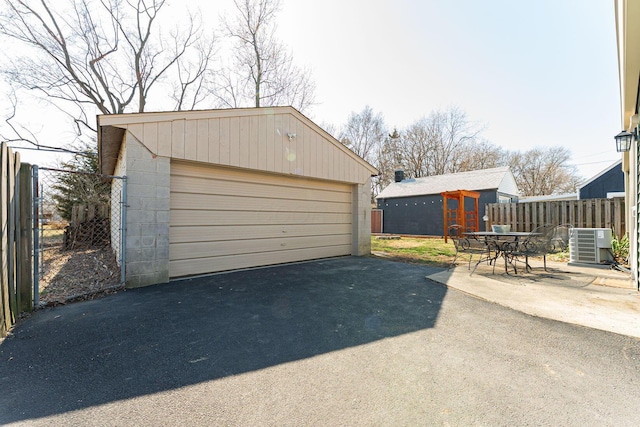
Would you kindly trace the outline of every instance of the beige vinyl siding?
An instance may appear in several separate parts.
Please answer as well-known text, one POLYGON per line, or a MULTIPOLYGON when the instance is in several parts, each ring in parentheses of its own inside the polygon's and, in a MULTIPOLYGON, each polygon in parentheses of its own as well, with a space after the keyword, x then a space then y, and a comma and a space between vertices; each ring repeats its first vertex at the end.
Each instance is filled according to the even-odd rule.
MULTIPOLYGON (((171 161, 169 276, 176 277, 335 256, 350 255, 352 248, 352 186, 344 183, 307 179, 290 175, 280 175, 179 161, 171 161)), ((240 123, 238 130, 243 133, 242 126, 250 125, 250 121, 240 123)), ((249 155, 249 164, 253 163, 249 155)))
MULTIPOLYGON (((120 123, 154 154, 180 160, 185 160, 258 170, 269 172, 361 184, 367 181, 375 169, 369 165, 305 117, 290 108, 279 107, 272 109, 218 110, 207 112, 179 112, 183 115, 179 119, 176 113, 144 113, 131 118, 146 122, 120 123), (289 139, 288 134, 295 134, 295 138, 289 139)), ((116 118, 104 117, 102 121, 117 122, 116 118)))

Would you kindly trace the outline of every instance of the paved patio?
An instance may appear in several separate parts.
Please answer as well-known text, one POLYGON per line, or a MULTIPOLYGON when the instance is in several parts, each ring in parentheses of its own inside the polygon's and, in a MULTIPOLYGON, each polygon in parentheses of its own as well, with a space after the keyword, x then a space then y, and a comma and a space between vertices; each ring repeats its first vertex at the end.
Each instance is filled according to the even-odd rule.
POLYGON ((506 274, 503 266, 497 265, 494 271, 492 266, 481 263, 471 276, 467 264, 462 263, 453 269, 439 272, 426 276, 430 279, 485 300, 492 302, 532 315, 636 337, 640 337, 640 294, 635 287, 629 274, 597 266, 571 266, 564 263, 547 262, 548 272, 544 272, 542 260, 532 259, 533 272, 529 272, 519 269, 517 274, 506 274))

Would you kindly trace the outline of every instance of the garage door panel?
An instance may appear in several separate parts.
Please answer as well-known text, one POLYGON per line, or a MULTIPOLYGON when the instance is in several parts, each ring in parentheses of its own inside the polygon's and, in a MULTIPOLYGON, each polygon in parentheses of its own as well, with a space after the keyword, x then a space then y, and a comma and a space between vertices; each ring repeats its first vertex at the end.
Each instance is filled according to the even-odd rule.
POLYGON ((182 177, 202 178, 214 180, 221 183, 228 182, 257 182, 269 185, 280 185, 305 188, 310 189, 321 189, 333 191, 345 191, 349 192, 349 187, 342 183, 336 182, 305 178, 293 175, 282 175, 262 173, 256 172, 249 176, 247 170, 228 168, 214 168, 210 166, 185 163, 173 161, 171 165, 171 171, 172 179, 182 177))
POLYGON ((247 211, 234 212, 231 216, 227 211, 194 210, 174 209, 171 213, 171 222, 173 226, 185 226, 228 225, 253 225, 257 223, 268 225, 287 224, 291 225, 298 224, 318 224, 325 223, 332 224, 336 223, 351 224, 351 213, 324 213, 320 216, 315 212, 296 212, 274 211, 269 212, 247 211))
POLYGON ((351 241, 351 236, 347 234, 339 235, 300 237, 261 239, 226 241, 178 243, 171 246, 170 251, 170 259, 177 260, 218 257, 228 255, 233 255, 268 252, 314 248, 319 248, 350 245, 351 241))
POLYGON ((293 250, 252 254, 232 255, 217 257, 192 259, 186 260, 170 260, 169 266, 171 277, 180 277, 200 274, 204 274, 259 266, 263 266, 331 257, 346 255, 350 250, 350 245, 329 247, 293 250))
POLYGON ((283 185, 276 185, 263 183, 241 182, 229 181, 222 183, 207 178, 175 177, 172 183, 172 191, 176 192, 203 195, 226 195, 246 197, 257 197, 279 199, 311 200, 320 201, 351 203, 351 191, 339 191, 334 187, 326 189, 312 189, 308 188, 283 185))
POLYGON ((351 224, 314 224, 310 225, 257 225, 235 226, 196 226, 170 227, 170 242, 175 243, 199 242, 208 241, 225 241, 258 239, 282 237, 307 237, 342 234, 351 234, 351 224))
POLYGON ((352 188, 350 184, 308 179, 292 176, 268 174, 259 172, 172 161, 171 166, 169 256, 170 277, 177 277, 335 256, 350 255, 352 246, 352 188))
POLYGON ((250 198, 238 196, 227 196, 205 195, 178 193, 171 193, 170 206, 171 209, 182 209, 187 206, 202 210, 250 211, 278 211, 283 210, 297 212, 314 212, 323 213, 327 212, 340 213, 350 213, 351 209, 351 205, 347 203, 312 201, 306 201, 287 199, 274 200, 274 199, 256 197, 250 198))

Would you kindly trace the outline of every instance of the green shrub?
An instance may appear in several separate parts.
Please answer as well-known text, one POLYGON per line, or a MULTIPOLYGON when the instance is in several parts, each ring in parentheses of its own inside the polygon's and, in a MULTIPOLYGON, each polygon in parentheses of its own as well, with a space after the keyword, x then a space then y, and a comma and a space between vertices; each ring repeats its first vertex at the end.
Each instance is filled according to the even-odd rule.
POLYGON ((612 250, 613 256, 615 261, 621 264, 626 264, 628 259, 629 253, 629 243, 628 234, 619 239, 614 236, 612 240, 612 250))

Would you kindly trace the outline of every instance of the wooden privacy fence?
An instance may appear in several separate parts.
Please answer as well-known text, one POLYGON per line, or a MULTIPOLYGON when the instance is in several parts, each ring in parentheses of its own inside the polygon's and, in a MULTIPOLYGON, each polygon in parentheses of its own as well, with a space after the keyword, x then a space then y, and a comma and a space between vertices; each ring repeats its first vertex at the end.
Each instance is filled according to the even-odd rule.
POLYGON ((371 233, 382 233, 383 231, 383 211, 379 209, 371 209, 371 233))
POLYGON ((31 166, 27 164, 21 164, 19 153, 14 153, 6 144, 2 142, 0 152, 1 181, 0 190, 0 220, 2 231, 0 247, 0 336, 5 336, 22 311, 30 311, 33 307, 32 232, 33 228, 32 219, 32 208, 33 204, 32 193, 31 166))
POLYGON ((110 217, 111 208, 109 203, 104 203, 100 204, 77 204, 72 207, 71 223, 65 229, 64 234, 63 245, 65 249, 73 249, 77 247, 87 246, 92 247, 104 247, 109 245, 111 236, 110 217))
POLYGON ((510 224, 512 230, 528 232, 541 225, 548 224, 570 224, 575 227, 582 228, 609 228, 613 230, 614 235, 621 239, 626 233, 625 208, 624 199, 616 198, 612 199, 594 199, 559 201, 515 203, 494 203, 486 205, 486 215, 488 216, 487 227, 490 228, 492 224, 510 224))

